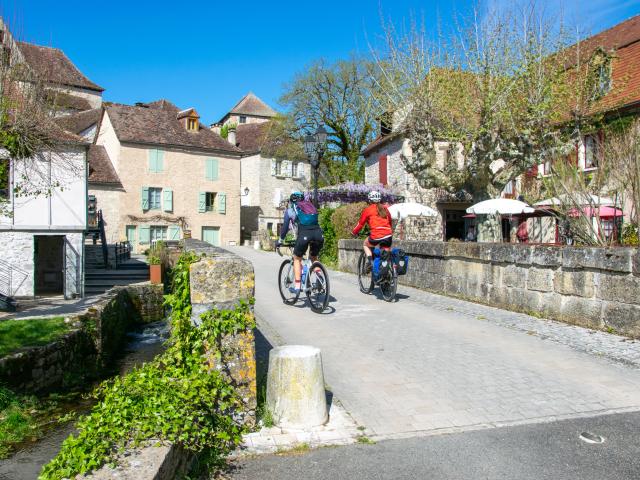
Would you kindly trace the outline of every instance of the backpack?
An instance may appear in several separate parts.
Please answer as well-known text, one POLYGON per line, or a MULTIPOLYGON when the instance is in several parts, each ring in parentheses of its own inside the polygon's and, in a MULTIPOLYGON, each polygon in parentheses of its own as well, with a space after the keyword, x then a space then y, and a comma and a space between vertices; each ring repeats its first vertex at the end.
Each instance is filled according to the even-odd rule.
POLYGON ((305 201, 298 201, 294 206, 298 223, 305 226, 315 226, 319 225, 318 218, 318 214, 317 210, 313 204, 309 202, 305 201))

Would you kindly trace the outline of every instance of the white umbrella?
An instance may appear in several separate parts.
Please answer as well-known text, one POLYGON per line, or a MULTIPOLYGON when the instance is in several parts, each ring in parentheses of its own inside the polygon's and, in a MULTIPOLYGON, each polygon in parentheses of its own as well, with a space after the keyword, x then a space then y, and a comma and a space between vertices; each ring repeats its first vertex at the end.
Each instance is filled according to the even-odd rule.
POLYGON ((409 202, 407 203, 397 203, 388 207, 388 209, 393 218, 398 219, 403 219, 409 216, 418 216, 433 217, 438 215, 438 212, 432 208, 418 203, 409 202))
MULTIPOLYGON (((583 195, 581 199, 581 193, 575 197, 584 205, 614 206, 615 202, 611 198, 605 197, 600 197, 596 195, 590 194, 583 195)), ((567 203, 572 204, 575 202, 575 198, 573 200, 566 195, 561 195, 561 196, 543 200, 535 203, 536 206, 553 206, 567 203)))
POLYGON ((517 200, 501 198, 482 201, 466 209, 467 213, 472 214, 489 215, 493 214, 512 215, 518 215, 524 213, 533 213, 534 209, 525 203, 517 200))

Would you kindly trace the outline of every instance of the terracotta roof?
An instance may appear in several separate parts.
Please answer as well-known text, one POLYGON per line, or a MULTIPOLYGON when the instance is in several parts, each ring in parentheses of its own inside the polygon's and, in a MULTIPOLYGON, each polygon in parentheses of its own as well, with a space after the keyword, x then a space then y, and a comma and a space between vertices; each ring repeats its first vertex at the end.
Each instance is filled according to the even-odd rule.
POLYGON ((254 94, 251 92, 246 95, 225 115, 221 121, 221 124, 225 118, 232 114, 241 115, 246 115, 264 117, 274 117, 278 113, 254 94))
POLYGON ((91 109, 91 105, 87 99, 74 95, 52 89, 48 89, 45 93, 48 100, 55 109, 68 109, 82 111, 91 109))
POLYGON ((79 134, 99 122, 102 114, 102 109, 98 108, 99 109, 92 109, 57 118, 56 121, 60 127, 72 133, 79 134))
POLYGON ((243 153, 240 149, 232 145, 217 134, 201 125, 197 132, 187 131, 180 121, 176 119, 176 113, 170 109, 149 108, 145 106, 133 106, 116 104, 105 107, 118 138, 122 142, 127 142, 171 146, 177 146, 205 150, 212 150, 238 154, 243 153))
POLYGON ((257 152, 261 150, 265 136, 270 122, 262 122, 258 123, 242 124, 237 126, 236 131, 236 141, 239 148, 246 152, 257 152))
POLYGON ((92 82, 77 69, 77 68, 61 50, 53 48, 39 46, 24 42, 17 42, 20 50, 27 64, 39 75, 43 78, 52 83, 88 89, 100 92, 104 91, 103 88, 92 82))
POLYGON ((169 101, 165 99, 161 99, 145 104, 148 108, 171 111, 177 114, 180 110, 176 105, 169 101))
POLYGON ((89 183, 109 184, 116 185, 121 185, 120 180, 103 145, 90 145, 88 152, 89 171, 89 175, 88 179, 89 183))

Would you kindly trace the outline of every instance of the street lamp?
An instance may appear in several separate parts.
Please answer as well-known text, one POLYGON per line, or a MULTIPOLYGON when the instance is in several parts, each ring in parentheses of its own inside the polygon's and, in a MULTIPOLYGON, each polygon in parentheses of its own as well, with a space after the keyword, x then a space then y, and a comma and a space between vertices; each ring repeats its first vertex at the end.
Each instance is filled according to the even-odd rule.
POLYGON ((313 170, 314 182, 314 204, 318 209, 318 171, 321 160, 325 152, 326 148, 327 132, 323 126, 319 126, 314 134, 306 135, 304 139, 304 149, 313 170))

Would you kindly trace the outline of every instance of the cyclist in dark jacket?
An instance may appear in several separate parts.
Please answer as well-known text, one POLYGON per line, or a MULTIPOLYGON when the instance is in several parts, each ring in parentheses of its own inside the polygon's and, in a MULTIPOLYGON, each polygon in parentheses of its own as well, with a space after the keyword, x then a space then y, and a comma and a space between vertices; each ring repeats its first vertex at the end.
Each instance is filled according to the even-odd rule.
POLYGON ((297 239, 293 250, 295 283, 290 289, 293 293, 301 290, 301 282, 302 258, 309 247, 309 255, 312 261, 316 261, 320 251, 324 243, 324 236, 318 222, 318 212, 314 205, 310 202, 304 199, 304 195, 300 192, 293 192, 290 197, 289 207, 285 211, 282 231, 281 229, 280 237, 276 243, 276 247, 280 246, 284 240, 288 232, 291 224, 297 232, 297 239))

